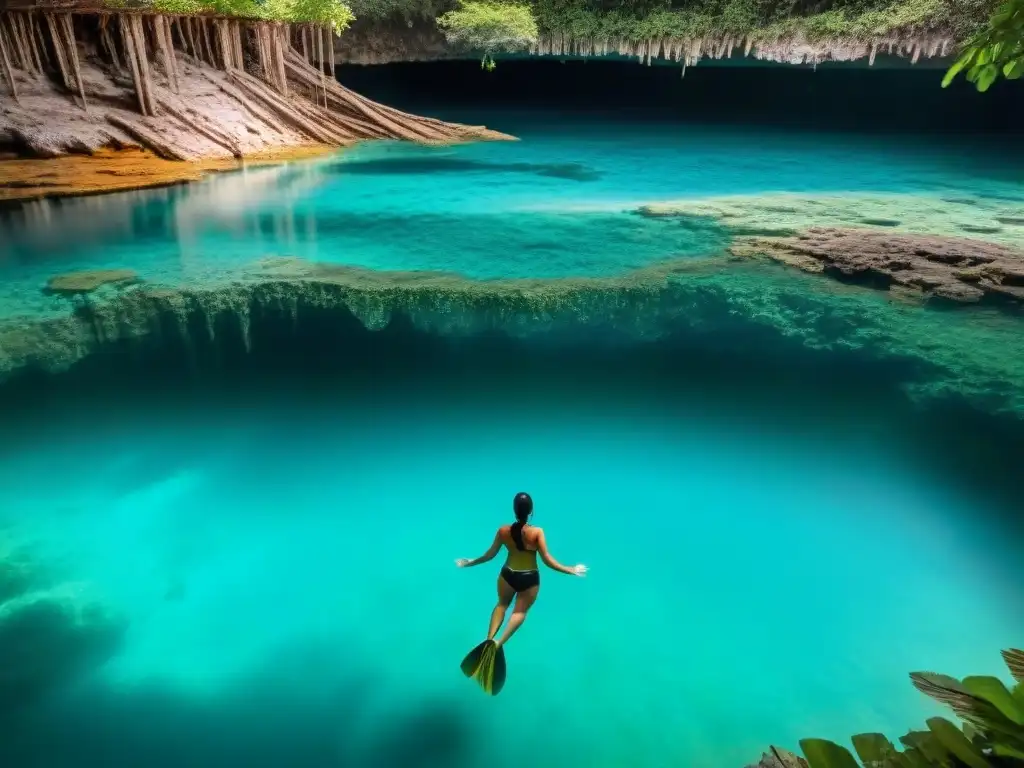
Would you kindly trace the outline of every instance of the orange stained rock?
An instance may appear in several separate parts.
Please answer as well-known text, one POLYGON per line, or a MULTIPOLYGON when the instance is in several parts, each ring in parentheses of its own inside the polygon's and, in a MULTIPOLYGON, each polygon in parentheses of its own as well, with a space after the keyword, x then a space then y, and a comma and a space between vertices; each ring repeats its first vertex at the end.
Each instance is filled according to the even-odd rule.
POLYGON ((248 165, 265 165, 320 156, 337 150, 333 147, 317 144, 309 144, 258 153, 241 159, 216 159, 188 162, 165 160, 142 148, 102 149, 91 155, 70 155, 49 159, 18 159, 0 160, 0 201, 28 200, 41 198, 96 194, 175 184, 199 180, 208 173, 238 169, 248 165))

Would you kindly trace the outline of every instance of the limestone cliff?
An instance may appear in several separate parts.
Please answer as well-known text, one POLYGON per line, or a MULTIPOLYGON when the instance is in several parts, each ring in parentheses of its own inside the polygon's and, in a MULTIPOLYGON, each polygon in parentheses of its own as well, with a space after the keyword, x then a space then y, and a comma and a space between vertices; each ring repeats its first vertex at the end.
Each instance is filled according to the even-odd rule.
MULTIPOLYGON (((894 59, 906 65, 915 65, 934 60, 937 67, 955 52, 963 36, 951 30, 919 29, 887 32, 875 35, 836 35, 818 38, 799 31, 770 36, 753 30, 749 34, 717 33, 688 37, 657 35, 648 37, 576 36, 569 33, 543 34, 524 55, 564 59, 602 57, 621 57, 644 64, 673 63, 688 67, 703 61, 713 62, 726 59, 808 66, 829 62, 860 62, 869 67, 881 63, 892 65, 894 59)), ((367 65, 462 58, 479 59, 478 53, 450 47, 432 19, 391 20, 357 20, 345 34, 335 40, 336 62, 344 64, 367 65)))

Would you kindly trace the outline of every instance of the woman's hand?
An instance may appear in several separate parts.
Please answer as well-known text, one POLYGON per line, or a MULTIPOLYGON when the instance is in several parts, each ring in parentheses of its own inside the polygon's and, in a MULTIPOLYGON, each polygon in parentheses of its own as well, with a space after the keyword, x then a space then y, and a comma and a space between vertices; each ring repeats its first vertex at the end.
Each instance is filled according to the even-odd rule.
POLYGON ((578 564, 572 567, 572 574, 579 577, 584 577, 589 570, 587 566, 583 564, 578 564))
POLYGON ((460 568, 467 567, 471 561, 465 558, 460 558, 455 560, 455 564, 460 568))

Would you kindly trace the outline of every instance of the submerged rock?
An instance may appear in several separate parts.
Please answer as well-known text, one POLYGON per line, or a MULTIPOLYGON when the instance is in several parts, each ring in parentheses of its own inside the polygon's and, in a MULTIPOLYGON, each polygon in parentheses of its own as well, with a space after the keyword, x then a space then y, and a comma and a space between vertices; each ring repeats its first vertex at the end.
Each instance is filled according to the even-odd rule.
POLYGON ((138 274, 132 269, 100 269, 72 272, 52 277, 48 280, 44 292, 51 295, 61 295, 66 296, 90 293, 103 286, 112 285, 122 286, 133 284, 139 281, 138 274))
POLYGON ((27 592, 0 604, 0 683, 0 712, 21 706, 57 687, 70 681, 79 674, 109 658, 118 647, 124 631, 124 624, 111 614, 79 584, 65 584, 52 589, 27 592))
POLYGON ((1015 302, 1024 301, 1024 251, 976 239, 929 235, 882 232, 870 229, 813 228, 794 237, 742 237, 730 248, 735 255, 763 255, 810 272, 832 272, 848 277, 887 286, 894 284, 919 291, 923 294, 961 302, 973 302, 992 296, 1015 302))

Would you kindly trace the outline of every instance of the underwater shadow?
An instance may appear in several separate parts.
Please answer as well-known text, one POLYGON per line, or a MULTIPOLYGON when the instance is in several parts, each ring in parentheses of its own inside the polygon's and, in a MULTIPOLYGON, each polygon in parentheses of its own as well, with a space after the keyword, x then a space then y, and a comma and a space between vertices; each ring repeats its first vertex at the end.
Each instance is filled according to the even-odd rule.
POLYGON ((377 672, 364 668, 358 673, 342 669, 338 659, 345 656, 336 644, 298 643, 275 654, 244 679, 213 696, 192 696, 155 682, 124 688, 93 679, 62 695, 25 709, 0 723, 0 764, 29 768, 139 768, 220 768, 239 765, 248 768, 326 768, 330 766, 396 768, 413 766, 457 768, 476 764, 469 714, 447 700, 421 696, 396 709, 375 706, 372 715, 366 709, 380 680, 377 672))
POLYGON ((508 173, 519 173, 584 182, 597 180, 603 177, 601 173, 580 163, 498 163, 450 157, 395 157, 356 161, 339 162, 329 166, 328 171, 343 174, 380 175, 431 175, 441 173, 481 173, 485 174, 508 173))

